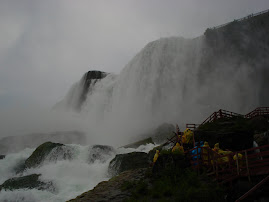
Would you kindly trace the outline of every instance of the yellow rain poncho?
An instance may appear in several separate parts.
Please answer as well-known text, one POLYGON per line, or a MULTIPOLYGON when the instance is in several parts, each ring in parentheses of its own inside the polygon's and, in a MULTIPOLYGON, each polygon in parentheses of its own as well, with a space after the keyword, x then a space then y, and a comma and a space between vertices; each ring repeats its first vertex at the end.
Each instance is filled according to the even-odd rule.
POLYGON ((194 135, 192 131, 188 128, 184 131, 184 133, 182 137, 182 143, 185 144, 189 144, 193 143, 193 135, 194 135))
POLYGON ((216 143, 214 146, 213 151, 218 152, 220 150, 219 145, 219 143, 216 143))
POLYGON ((181 147, 179 143, 175 143, 177 144, 172 148, 172 152, 177 152, 184 153, 184 150, 182 146, 181 147))
POLYGON ((156 150, 156 152, 153 159, 153 163, 155 163, 157 160, 159 156, 159 150, 156 150))

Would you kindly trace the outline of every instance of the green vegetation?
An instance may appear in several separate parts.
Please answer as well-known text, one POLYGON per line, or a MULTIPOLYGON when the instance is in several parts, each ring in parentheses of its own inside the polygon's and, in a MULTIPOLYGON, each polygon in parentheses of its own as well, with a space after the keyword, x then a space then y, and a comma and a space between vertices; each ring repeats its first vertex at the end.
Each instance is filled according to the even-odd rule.
POLYGON ((123 191, 131 191, 131 197, 124 201, 150 201, 154 200, 159 201, 193 201, 224 201, 224 190, 215 183, 210 180, 206 175, 199 175, 195 172, 187 168, 178 169, 174 166, 168 166, 166 165, 165 169, 157 176, 153 173, 146 178, 142 180, 138 181, 125 181, 120 189, 123 191))

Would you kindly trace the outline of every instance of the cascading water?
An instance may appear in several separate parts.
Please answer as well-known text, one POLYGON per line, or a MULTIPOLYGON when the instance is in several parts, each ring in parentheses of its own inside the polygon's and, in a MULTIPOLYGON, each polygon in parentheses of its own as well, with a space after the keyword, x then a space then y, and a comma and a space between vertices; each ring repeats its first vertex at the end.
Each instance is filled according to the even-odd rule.
MULTIPOLYGON (((229 33, 234 32, 230 28, 218 35, 203 36, 193 39, 186 39, 178 37, 164 38, 150 43, 130 61, 118 76, 110 74, 96 78, 85 87, 85 75, 78 84, 73 86, 65 99, 56 105, 53 109, 73 109, 79 113, 75 115, 85 124, 88 134, 88 141, 92 144, 123 145, 129 142, 131 136, 140 134, 165 122, 176 123, 183 127, 185 123, 200 123, 207 115, 221 108, 244 114, 263 103, 268 103, 268 73, 269 61, 265 54, 269 49, 268 44, 262 40, 269 38, 268 29, 255 33, 254 29, 246 33, 245 28, 240 31, 235 28, 235 35, 229 33)), ((69 151, 70 159, 63 156, 55 157, 55 154, 46 159, 46 163, 39 167, 26 170, 23 175, 40 173, 42 181, 52 181, 55 186, 56 193, 33 189, 29 190, 1 191, 0 196, 0 201, 62 201, 73 198, 79 194, 92 188, 99 182, 108 178, 107 173, 108 163, 114 155, 113 150, 106 152, 101 160, 94 161, 94 157, 99 155, 100 151, 93 147, 73 145, 69 151)), ((8 154, 5 159, 0 160, 0 183, 11 177, 18 176, 13 168, 27 158, 32 150, 26 149, 18 154, 8 154)), ((145 151, 155 145, 151 145, 147 148, 137 148, 145 151)), ((124 149, 119 149, 115 153, 127 151, 124 149)))
MULTIPOLYGON (((194 39, 185 39, 180 37, 164 38, 150 43, 130 61, 118 76, 113 75, 109 75, 95 83, 81 108, 81 113, 86 118, 90 130, 95 130, 95 134, 104 134, 99 136, 100 140, 106 144, 116 144, 120 141, 127 143, 130 136, 136 135, 165 122, 176 124, 177 122, 182 128, 187 123, 200 123, 207 115, 221 108, 240 113, 244 113, 258 106, 262 101, 260 94, 264 94, 260 87, 262 82, 257 75, 261 75, 266 65, 259 63, 253 65, 253 61, 258 58, 258 56, 251 61, 246 59, 243 51, 239 52, 236 48, 227 46, 226 52, 220 53, 215 56, 214 47, 211 46, 204 35, 194 39), (256 77, 250 77, 255 72, 256 77)), ((222 49, 224 45, 220 45, 222 49)))
POLYGON ((146 146, 141 146, 136 149, 127 149, 121 148, 117 150, 109 146, 96 145, 91 146, 68 145, 53 149, 43 162, 39 167, 27 169, 22 173, 16 173, 15 168, 31 155, 34 149, 27 149, 15 154, 8 154, 4 159, 0 160, 0 184, 1 184, 8 179, 15 177, 26 176, 32 174, 41 174, 39 179, 43 182, 52 182, 53 186, 53 189, 46 190, 28 189, 22 189, 10 191, 6 190, 0 190, 0 201, 5 201, 10 202, 16 201, 35 202, 40 201, 45 202, 57 201, 62 202, 74 198, 78 195, 93 188, 98 182, 110 179, 107 172, 109 162, 114 158, 116 154, 138 151, 147 152, 156 145, 149 144, 146 146))

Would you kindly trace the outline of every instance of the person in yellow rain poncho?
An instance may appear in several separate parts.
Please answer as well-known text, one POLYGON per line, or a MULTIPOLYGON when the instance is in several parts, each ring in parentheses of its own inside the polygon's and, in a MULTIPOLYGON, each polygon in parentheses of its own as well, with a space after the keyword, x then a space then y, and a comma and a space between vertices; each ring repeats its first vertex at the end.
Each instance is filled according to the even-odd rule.
MULTIPOLYGON (((243 155, 240 153, 238 153, 238 160, 239 166, 243 166, 243 159, 242 161, 243 155)), ((233 159, 235 162, 236 163, 237 158, 236 153, 233 157, 233 159)))
POLYGON ((182 141, 184 148, 185 148, 189 149, 193 147, 193 137, 194 135, 192 131, 188 128, 184 131, 184 132, 182 136, 182 141))
POLYGON ((219 148, 219 143, 216 143, 214 146, 213 152, 214 151, 220 155, 216 155, 215 153, 215 156, 217 156, 217 161, 220 165, 221 164, 222 169, 223 168, 228 165, 227 163, 229 162, 229 158, 228 154, 233 153, 230 151, 225 151, 219 148), (223 156, 224 155, 226 156, 223 156), (222 156, 224 157, 221 157, 222 156))
POLYGON ((172 148, 172 152, 178 152, 184 154, 184 152, 183 145, 182 147, 179 143, 175 143, 177 144, 172 148))
POLYGON ((209 153, 208 155, 210 147, 209 146, 208 142, 205 141, 202 149, 202 155, 203 163, 207 165, 208 165, 208 157, 209 153))
POLYGON ((156 162, 159 156, 160 151, 158 150, 157 149, 153 159, 153 164, 156 162))
POLYGON ((218 153, 220 149, 219 147, 219 143, 216 143, 214 146, 213 151, 217 152, 218 153))

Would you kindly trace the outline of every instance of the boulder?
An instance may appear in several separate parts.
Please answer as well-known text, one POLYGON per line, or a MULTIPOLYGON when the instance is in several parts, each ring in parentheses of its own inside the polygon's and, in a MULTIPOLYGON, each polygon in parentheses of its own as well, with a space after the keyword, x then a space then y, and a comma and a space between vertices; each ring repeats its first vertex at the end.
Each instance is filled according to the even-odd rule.
POLYGON ((34 174, 30 175, 21 177, 17 177, 6 180, 0 187, 0 190, 8 190, 25 189, 32 189, 45 190, 54 191, 54 188, 52 182, 46 182, 46 183, 39 180, 39 177, 42 175, 40 174, 34 174))
POLYGON ((25 167, 28 168, 36 167, 40 165, 45 159, 51 151, 55 148, 64 146, 63 144, 57 143, 47 142, 45 143, 44 143, 38 147, 36 149, 28 159, 26 159, 25 163, 25 167))
POLYGON ((121 202, 127 200, 131 195, 131 194, 130 190, 124 189, 123 188, 128 182, 134 184, 145 178, 146 170, 148 169, 144 168, 139 169, 131 170, 123 172, 119 175, 110 179, 109 181, 105 181, 101 182, 93 189, 78 196, 74 199, 73 199, 69 201, 76 202, 82 202, 87 201, 102 202, 106 201, 121 202))
POLYGON ((132 153, 123 154, 119 154, 113 159, 111 161, 108 168, 109 174, 113 176, 118 174, 124 171, 140 168, 145 168, 149 166, 150 161, 149 161, 147 153, 141 152, 130 152, 132 153))
POLYGON ((89 162, 91 163, 95 163, 93 162, 98 161, 102 163, 106 162, 111 156, 115 154, 115 149, 113 147, 105 145, 94 145, 91 149, 90 147, 89 162))
POLYGON ((0 160, 5 158, 5 155, 0 155, 0 160))

